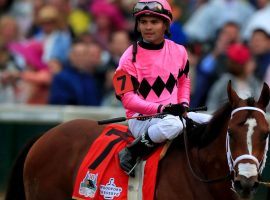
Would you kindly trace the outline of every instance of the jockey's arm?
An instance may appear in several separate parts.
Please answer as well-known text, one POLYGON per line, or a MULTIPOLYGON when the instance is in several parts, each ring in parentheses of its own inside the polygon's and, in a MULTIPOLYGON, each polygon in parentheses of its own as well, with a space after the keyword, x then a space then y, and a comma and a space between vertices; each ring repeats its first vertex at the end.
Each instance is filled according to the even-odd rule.
POLYGON ((123 106, 127 109, 135 111, 138 113, 145 114, 149 114, 147 115, 159 113, 161 111, 162 105, 157 103, 149 102, 142 99, 133 91, 131 91, 124 94, 121 99, 123 106))

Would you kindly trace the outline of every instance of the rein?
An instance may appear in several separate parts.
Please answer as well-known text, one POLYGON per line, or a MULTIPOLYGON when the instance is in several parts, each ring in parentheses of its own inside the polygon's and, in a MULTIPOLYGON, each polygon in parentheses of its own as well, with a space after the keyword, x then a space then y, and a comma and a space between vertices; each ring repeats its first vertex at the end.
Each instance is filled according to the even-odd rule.
POLYGON ((199 176, 194 170, 191 164, 190 157, 188 151, 188 143, 186 127, 184 124, 182 117, 180 117, 182 123, 184 128, 183 129, 185 149, 185 153, 187 158, 188 164, 188 165, 193 176, 198 180, 205 183, 214 183, 224 181, 229 179, 230 177, 231 179, 231 174, 229 173, 225 176, 212 179, 205 179, 199 176))

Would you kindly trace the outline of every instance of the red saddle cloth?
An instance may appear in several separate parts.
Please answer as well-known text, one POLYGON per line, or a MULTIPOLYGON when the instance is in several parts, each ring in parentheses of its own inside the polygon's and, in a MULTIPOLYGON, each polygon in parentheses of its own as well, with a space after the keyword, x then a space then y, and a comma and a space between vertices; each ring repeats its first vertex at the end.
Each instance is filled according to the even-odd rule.
MULTIPOLYGON (((76 179, 72 198, 77 200, 81 199, 85 200, 92 199, 98 200, 103 199, 125 200, 128 199, 128 185, 129 177, 120 167, 119 163, 118 152, 124 148, 128 144, 133 141, 133 138, 128 131, 127 126, 116 124, 112 124, 107 126, 91 146, 80 167, 76 179)), ((143 200, 154 200, 154 194, 158 164, 162 147, 159 147, 147 160, 144 169, 142 191, 143 200)))

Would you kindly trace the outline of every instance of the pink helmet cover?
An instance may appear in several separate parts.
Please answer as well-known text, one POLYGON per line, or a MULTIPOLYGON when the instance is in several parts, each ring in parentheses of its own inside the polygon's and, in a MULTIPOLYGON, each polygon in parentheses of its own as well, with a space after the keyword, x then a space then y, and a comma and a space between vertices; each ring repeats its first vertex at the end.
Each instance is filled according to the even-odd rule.
MULTIPOLYGON (((142 10, 142 11, 137 13, 134 15, 135 17, 145 14, 151 14, 160 16, 167 19, 171 24, 171 22, 172 20, 170 16, 166 14, 157 13, 157 12, 149 10, 142 10)), ((146 2, 144 3, 151 2, 157 2, 161 4, 165 10, 167 10, 171 15, 172 11, 171 6, 169 4, 167 0, 154 0, 156 1, 150 0, 140 0, 139 3, 141 3, 146 2)))

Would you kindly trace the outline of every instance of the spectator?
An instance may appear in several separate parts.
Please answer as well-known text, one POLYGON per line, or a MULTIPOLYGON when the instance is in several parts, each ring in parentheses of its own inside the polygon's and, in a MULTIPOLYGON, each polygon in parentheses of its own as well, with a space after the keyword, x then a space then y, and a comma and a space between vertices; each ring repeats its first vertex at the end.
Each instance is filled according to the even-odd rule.
POLYGON ((252 96, 258 99, 261 86, 261 82, 257 79, 255 77, 253 74, 255 68, 255 64, 251 57, 248 47, 247 47, 239 43, 237 44, 233 44, 229 46, 227 51, 228 59, 228 72, 221 75, 220 79, 215 82, 209 92, 207 100, 207 106, 209 111, 214 111, 220 107, 224 103, 227 101, 227 94, 225 89, 230 79, 234 88, 237 93, 241 98, 245 99, 252 96))
MULTIPOLYGON (((189 64, 190 70, 189 70, 191 85, 191 96, 193 96, 195 88, 197 82, 196 79, 197 75, 196 71, 199 61, 201 57, 202 52, 201 45, 199 44, 188 44, 187 47, 186 47, 189 59, 189 64)), ((192 99, 191 102, 192 104, 192 99)))
POLYGON ((232 22, 227 22, 222 28, 219 33, 214 47, 212 51, 202 58, 201 62, 198 65, 196 71, 196 80, 191 100, 191 107, 204 106, 206 98, 208 94, 209 89, 215 81, 219 78, 221 74, 227 71, 226 64, 227 57, 226 52, 227 52, 227 48, 230 44, 235 43, 240 41, 240 29, 237 24, 232 22))
POLYGON ((80 42, 73 45, 69 56, 70 62, 64 67, 62 71, 55 75, 52 82, 50 93, 49 103, 56 105, 70 105, 93 106, 99 106, 101 102, 101 98, 102 92, 98 86, 97 81, 94 75, 96 68, 96 64, 100 63, 101 57, 101 51, 96 44, 90 44, 90 46, 80 42))
POLYGON ((101 68, 98 71, 99 76, 101 81, 103 81, 104 87, 104 95, 102 103, 102 106, 110 106, 117 107, 122 106, 121 102, 118 100, 116 98, 114 90, 112 83, 112 78, 114 74, 115 70, 118 65, 120 58, 124 52, 131 44, 131 42, 130 37, 128 32, 124 30, 120 30, 112 33, 109 44, 109 52, 110 58, 108 62, 101 68), (105 84, 104 81, 104 77, 105 79, 105 84))
POLYGON ((249 40, 250 39, 252 34, 255 29, 262 29, 268 31, 266 32, 270 32, 270 21, 269 23, 270 15, 270 2, 266 0, 260 1, 261 3, 260 7, 259 5, 259 10, 256 11, 248 21, 247 25, 244 31, 244 36, 245 40, 249 40))
POLYGON ((133 7, 137 2, 139 0, 118 0, 116 1, 117 4, 117 1, 120 3, 118 3, 120 10, 121 8, 121 12, 122 12, 125 19, 127 23, 126 24, 126 29, 129 31, 133 31, 134 25, 135 25, 134 22, 132 14, 133 7))
POLYGON ((22 103, 24 100, 23 94, 21 90, 21 83, 18 79, 19 73, 24 67, 24 63, 21 57, 17 56, 14 51, 10 50, 10 45, 14 42, 18 41, 20 37, 20 30, 15 18, 7 15, 2 15, 0 18, 0 103, 22 103))
POLYGON ((22 42, 18 43, 13 43, 10 47, 10 49, 18 54, 23 58, 26 65, 25 67, 19 75, 18 78, 20 78, 23 83, 23 88, 25 103, 30 104, 48 104, 48 96, 49 88, 51 81, 51 73, 46 63, 42 62, 43 48, 42 43, 38 41, 33 40, 31 41, 27 41, 23 43, 22 42))
POLYGON ((25 35, 27 34, 29 30, 32 25, 33 21, 33 6, 31 1, 27 0, 22 0, 18 1, 14 1, 14 2, 9 13, 12 16, 15 18, 20 28, 20 29, 24 36, 25 35))
POLYGON ((255 73, 256 77, 260 79, 261 80, 269 79, 269 77, 265 77, 265 76, 270 65, 270 29, 269 32, 264 31, 266 30, 261 29, 255 29, 253 33, 249 42, 250 48, 252 53, 255 58, 256 64, 256 68, 255 73))
POLYGON ((38 22, 38 14, 41 9, 41 8, 45 6, 45 1, 43 0, 33 0, 35 1, 31 1, 32 13, 32 22, 29 28, 26 32, 25 34, 26 38, 30 38, 35 37, 35 36, 40 34, 41 30, 42 31, 38 22))
POLYGON ((108 44, 111 33, 117 30, 120 30, 126 27, 126 23, 122 13, 121 13, 120 9, 113 4, 105 1, 96 1, 91 5, 90 9, 90 13, 92 14, 94 21, 91 31, 96 41, 100 44, 103 49, 108 50, 108 44))
POLYGON ((3 50, 8 51, 9 57, 10 55, 16 64, 20 69, 21 71, 25 66, 25 64, 22 58, 15 53, 10 47, 13 43, 16 43, 24 40, 23 36, 22 36, 20 28, 16 20, 17 19, 13 17, 8 15, 2 15, 0 19, 0 45, 3 50))
POLYGON ((49 67, 52 72, 55 73, 59 72, 61 69, 63 64, 67 61, 69 50, 72 40, 70 33, 67 30, 63 29, 63 23, 59 20, 61 20, 59 11, 55 7, 51 6, 45 6, 40 9, 38 16, 38 23, 41 28, 41 32, 35 36, 35 39, 41 40, 43 44, 44 52, 42 58, 43 62, 48 64, 49 67))
POLYGON ((171 35, 170 39, 175 42, 182 45, 186 45, 188 43, 188 39, 187 36, 182 27, 182 23, 181 25, 180 20, 182 14, 182 10, 180 6, 179 6, 172 0, 171 0, 172 10, 173 19, 171 24, 170 27, 170 31, 171 35))
POLYGON ((241 29, 245 28, 247 20, 251 17, 255 10, 255 9, 249 2, 242 0, 210 0, 197 9, 193 14, 187 21, 184 26, 184 29, 188 36, 191 41, 195 41, 206 42, 213 40, 216 32, 227 22, 230 21, 237 23, 241 29))
POLYGON ((131 45, 131 41, 130 36, 128 32, 124 30, 120 30, 112 33, 112 34, 109 41, 109 50, 110 58, 108 63, 107 64, 107 68, 112 68, 116 69, 117 65, 118 67, 119 60, 122 55, 127 48, 128 47, 131 45))
POLYGON ((1 46, 0 47, 0 104, 7 103, 18 103, 22 100, 20 94, 19 86, 17 78, 18 74, 20 71, 20 69, 13 57, 5 47, 1 46))
MULTIPOLYGON (((71 7, 73 1, 74 3, 77 1, 61 0, 46 0, 46 3, 51 6, 56 8, 57 9, 59 13, 62 13, 57 17, 59 17, 62 30, 64 30, 69 33, 73 40, 74 38, 75 40, 75 35, 73 27, 69 20, 69 18, 71 15, 73 10, 75 10, 75 7, 71 7)), ((79 23, 78 21, 77 23, 79 23)))
POLYGON ((3 46, 8 48, 8 47, 12 42, 16 42, 21 39, 20 27, 19 27, 17 22, 15 18, 11 16, 7 15, 3 15, 0 19, 0 44, 3 46))

